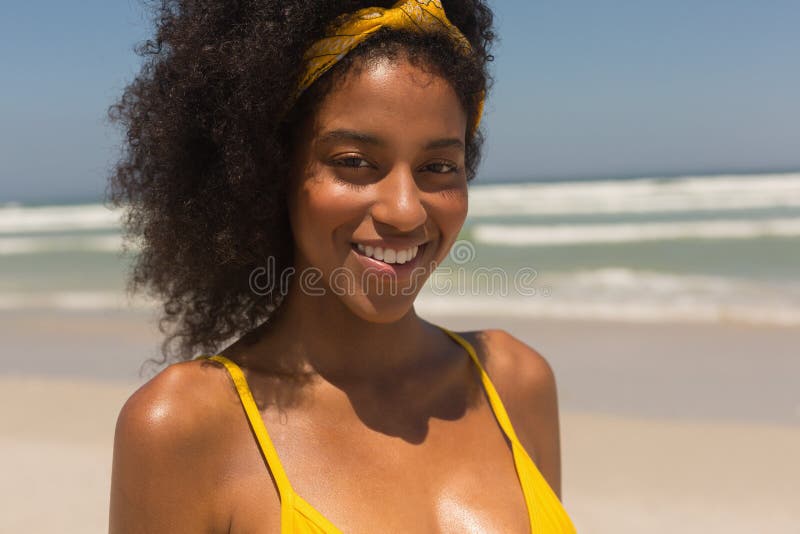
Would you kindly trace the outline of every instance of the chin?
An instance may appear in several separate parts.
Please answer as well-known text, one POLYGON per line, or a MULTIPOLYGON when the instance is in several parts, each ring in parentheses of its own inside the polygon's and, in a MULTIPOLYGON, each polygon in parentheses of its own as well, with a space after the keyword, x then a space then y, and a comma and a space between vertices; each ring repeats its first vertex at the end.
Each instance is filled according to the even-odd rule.
POLYGON ((353 296, 343 299, 346 307, 356 316, 365 321, 378 324, 389 324, 399 321, 413 309, 413 305, 416 299, 416 294, 408 295, 395 295, 373 296, 361 294, 357 296, 353 296))

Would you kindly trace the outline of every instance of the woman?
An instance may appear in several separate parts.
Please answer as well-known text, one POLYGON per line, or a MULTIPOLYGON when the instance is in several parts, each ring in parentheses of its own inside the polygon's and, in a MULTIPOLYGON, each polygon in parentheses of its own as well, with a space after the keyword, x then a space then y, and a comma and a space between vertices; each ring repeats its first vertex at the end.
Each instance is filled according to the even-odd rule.
POLYGON ((186 2, 164 1, 158 14, 158 37, 143 50, 149 59, 111 114, 128 128, 127 151, 111 182, 112 199, 130 206, 126 228, 142 247, 132 278, 132 289, 143 286, 166 301, 162 325, 174 324, 163 351, 188 361, 172 364, 132 395, 120 413, 115 441, 110 517, 110 532, 326 532, 574 532, 559 501, 560 469, 556 388, 552 371, 540 354, 500 329, 456 334, 421 319, 412 306, 420 287, 453 246, 467 214, 467 183, 477 168, 481 138, 478 126, 488 81, 491 13, 483 1, 406 0, 398 2, 330 1, 186 2), (188 360, 198 353, 216 356, 188 360))

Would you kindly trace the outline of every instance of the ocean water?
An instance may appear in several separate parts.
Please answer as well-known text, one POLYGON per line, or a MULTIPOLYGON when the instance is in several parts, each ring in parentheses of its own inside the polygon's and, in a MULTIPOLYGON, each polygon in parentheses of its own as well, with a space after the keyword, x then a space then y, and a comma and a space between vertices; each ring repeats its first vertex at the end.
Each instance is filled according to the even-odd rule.
MULTIPOLYGON (((455 314, 493 314, 505 316, 601 319, 640 321, 736 322, 800 327, 800 173, 700 176, 613 180, 538 182, 470 186, 470 215, 454 250, 419 295, 419 310, 455 314)), ((0 309, 51 308, 68 310, 137 308, 153 305, 142 298, 127 299, 123 287, 132 258, 121 255, 120 214, 98 204, 28 206, 16 204, 0 205, 0 309)))

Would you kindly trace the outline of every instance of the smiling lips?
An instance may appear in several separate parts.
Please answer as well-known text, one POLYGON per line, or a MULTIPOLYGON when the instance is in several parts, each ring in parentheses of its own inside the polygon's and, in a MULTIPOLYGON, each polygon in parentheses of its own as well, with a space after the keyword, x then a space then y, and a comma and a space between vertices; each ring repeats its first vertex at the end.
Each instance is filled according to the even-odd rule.
POLYGON ((420 249, 419 245, 407 248, 397 249, 385 247, 364 245, 360 243, 356 243, 357 250, 363 255, 388 264, 402 264, 412 261, 417 255, 420 249))

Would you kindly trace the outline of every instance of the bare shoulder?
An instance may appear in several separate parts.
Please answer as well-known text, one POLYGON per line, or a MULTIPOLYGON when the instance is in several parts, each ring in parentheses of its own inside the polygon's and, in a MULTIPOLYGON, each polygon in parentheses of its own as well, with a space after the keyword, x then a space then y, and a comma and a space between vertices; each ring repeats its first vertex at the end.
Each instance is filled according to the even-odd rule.
POLYGON ((134 392, 121 409, 117 423, 117 431, 136 430, 139 436, 151 441, 156 440, 173 440, 179 437, 200 437, 213 426, 214 412, 220 410, 216 395, 223 393, 225 377, 217 363, 203 360, 195 360, 170 365, 134 392))
POLYGON ((176 525, 198 532, 215 532, 213 526, 219 521, 211 487, 218 466, 214 464, 221 455, 219 433, 223 427, 227 402, 219 402, 227 395, 224 371, 214 363, 200 360, 170 365, 136 391, 122 407, 116 425, 112 474, 110 532, 170 532, 176 525))
POLYGON ((475 340, 477 349, 482 352, 486 370, 495 386, 505 406, 520 441, 557 495, 560 495, 560 441, 558 399, 556 377, 550 364, 540 352, 503 329, 488 329, 467 334, 475 340))
POLYGON ((503 329, 491 329, 476 332, 475 335, 486 350, 487 365, 494 370, 498 379, 509 385, 509 394, 515 396, 524 396, 533 401, 532 397, 547 398, 555 393, 555 377, 552 368, 546 358, 535 349, 503 329))

